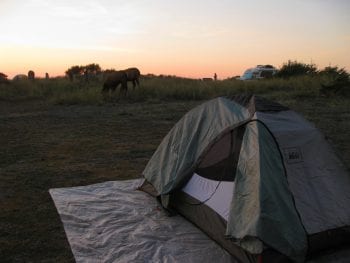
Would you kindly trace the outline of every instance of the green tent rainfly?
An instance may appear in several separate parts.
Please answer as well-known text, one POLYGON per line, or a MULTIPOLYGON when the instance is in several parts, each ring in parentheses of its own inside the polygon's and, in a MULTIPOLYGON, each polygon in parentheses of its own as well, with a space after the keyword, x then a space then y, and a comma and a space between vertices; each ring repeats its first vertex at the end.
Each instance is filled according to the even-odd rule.
POLYGON ((266 260, 278 258, 301 262, 309 255, 335 244, 332 240, 324 241, 325 235, 336 239, 338 245, 350 239, 349 233, 350 217, 350 178, 346 169, 322 134, 309 122, 293 111, 277 103, 252 95, 229 98, 221 97, 209 101, 188 112, 172 129, 166 136, 143 171, 145 182, 141 188, 160 197, 163 206, 177 211, 195 224, 242 262, 255 262, 260 258, 266 260))

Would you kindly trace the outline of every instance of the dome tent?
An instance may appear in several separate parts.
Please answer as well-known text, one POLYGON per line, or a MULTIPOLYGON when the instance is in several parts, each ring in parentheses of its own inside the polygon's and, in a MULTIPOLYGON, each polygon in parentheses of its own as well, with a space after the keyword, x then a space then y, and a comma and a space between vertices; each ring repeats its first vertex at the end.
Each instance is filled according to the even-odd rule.
POLYGON ((298 262, 304 261, 307 256, 327 247, 340 244, 349 240, 350 210, 350 179, 345 168, 321 133, 310 123, 296 113, 281 105, 253 95, 228 98, 221 97, 209 101, 193 109, 182 118, 164 138, 143 172, 146 181, 141 188, 146 191, 154 192, 161 200, 164 207, 176 210, 200 228, 242 262, 255 262, 260 258, 288 259, 298 262), (325 234, 328 238, 329 243, 324 241, 325 234))

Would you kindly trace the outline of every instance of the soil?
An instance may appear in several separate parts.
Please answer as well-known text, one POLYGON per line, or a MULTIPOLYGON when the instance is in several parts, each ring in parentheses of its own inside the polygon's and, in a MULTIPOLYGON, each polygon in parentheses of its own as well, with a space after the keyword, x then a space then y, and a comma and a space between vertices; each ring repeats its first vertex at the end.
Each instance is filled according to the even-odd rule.
POLYGON ((8 102, 0 101, 0 211, 0 262, 74 262, 62 225, 48 191, 52 188, 67 187, 90 184, 112 180, 139 178, 147 162, 161 140, 173 125, 182 115, 199 102, 142 104, 123 104, 99 106, 49 106, 36 101, 22 102, 8 102))

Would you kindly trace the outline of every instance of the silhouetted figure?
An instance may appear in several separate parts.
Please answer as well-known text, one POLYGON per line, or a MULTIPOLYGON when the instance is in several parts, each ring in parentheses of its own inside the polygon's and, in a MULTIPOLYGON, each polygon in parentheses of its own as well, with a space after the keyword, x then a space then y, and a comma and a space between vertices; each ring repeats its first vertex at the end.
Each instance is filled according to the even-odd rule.
POLYGON ((30 70, 29 72, 28 70, 28 79, 30 80, 34 80, 35 79, 35 75, 34 71, 30 70))
POLYGON ((218 74, 214 73, 214 78, 215 82, 217 79, 217 75, 218 74))
POLYGON ((45 79, 49 79, 49 74, 47 73, 45 73, 45 79))

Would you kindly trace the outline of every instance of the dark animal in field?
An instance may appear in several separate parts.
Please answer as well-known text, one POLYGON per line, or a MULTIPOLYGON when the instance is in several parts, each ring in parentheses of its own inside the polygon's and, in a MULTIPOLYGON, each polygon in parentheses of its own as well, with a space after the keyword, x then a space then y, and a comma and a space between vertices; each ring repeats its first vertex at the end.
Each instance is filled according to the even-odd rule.
POLYGON ((130 81, 133 83, 133 88, 134 90, 136 86, 140 86, 139 82, 140 72, 137 68, 129 68, 127 69, 118 71, 108 72, 107 75, 106 79, 103 86, 102 92, 107 92, 110 90, 115 91, 116 87, 117 88, 120 84, 121 86, 120 92, 125 94, 126 96, 127 90, 127 82, 130 81))
POLYGON ((35 75, 34 71, 30 70, 29 72, 28 70, 28 79, 30 80, 34 80, 35 79, 35 75))
POLYGON ((103 91, 103 93, 111 91, 115 91, 116 88, 120 85, 121 85, 120 93, 122 93, 126 94, 127 90, 127 73, 126 75, 125 71, 113 71, 115 72, 108 73, 105 81, 103 85, 102 93, 103 91))
POLYGON ((129 68, 123 71, 125 72, 127 77, 127 81, 131 81, 133 84, 133 88, 134 90, 137 84, 138 88, 140 85, 139 83, 140 73, 139 69, 135 68, 129 68))

